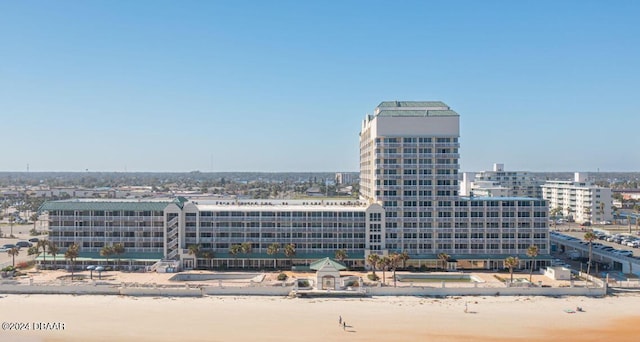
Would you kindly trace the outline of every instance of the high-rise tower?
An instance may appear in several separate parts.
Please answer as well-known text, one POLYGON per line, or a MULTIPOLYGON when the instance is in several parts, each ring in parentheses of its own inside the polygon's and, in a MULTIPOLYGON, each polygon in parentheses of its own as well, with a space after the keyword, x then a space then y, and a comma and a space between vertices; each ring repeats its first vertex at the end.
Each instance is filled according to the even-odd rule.
POLYGON ((548 253, 547 206, 543 200, 522 197, 496 198, 460 197, 459 192, 458 176, 459 168, 459 115, 442 102, 391 101, 382 103, 363 122, 360 137, 360 171, 361 175, 360 192, 362 199, 382 205, 386 213, 379 224, 367 227, 366 249, 382 254, 392 251, 405 251, 417 258, 432 258, 439 252, 454 254, 461 259, 484 255, 489 259, 499 255, 522 255, 530 245, 537 245, 542 253, 548 253))

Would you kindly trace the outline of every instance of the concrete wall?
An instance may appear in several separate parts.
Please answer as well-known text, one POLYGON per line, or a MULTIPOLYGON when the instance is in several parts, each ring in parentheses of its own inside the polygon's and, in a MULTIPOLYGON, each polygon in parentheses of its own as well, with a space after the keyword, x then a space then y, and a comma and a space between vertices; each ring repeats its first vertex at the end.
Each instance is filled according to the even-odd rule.
POLYGON ((491 296, 495 295, 510 296, 602 296, 606 295, 606 288, 565 287, 555 288, 540 287, 484 288, 409 288, 377 287, 367 289, 367 294, 375 296, 401 296, 405 295, 418 296, 491 296))

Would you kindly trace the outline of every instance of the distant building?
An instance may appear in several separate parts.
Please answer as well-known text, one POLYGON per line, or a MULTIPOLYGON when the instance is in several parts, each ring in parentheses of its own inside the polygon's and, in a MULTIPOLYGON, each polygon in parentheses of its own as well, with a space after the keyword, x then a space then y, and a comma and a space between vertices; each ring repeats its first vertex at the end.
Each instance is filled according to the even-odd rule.
POLYGON ((528 172, 524 171, 505 171, 504 164, 495 163, 492 171, 483 171, 478 173, 470 172, 464 172, 461 187, 461 195, 466 196, 497 197, 523 197, 542 198, 542 191, 541 186, 543 182, 539 181, 528 172))
POLYGON ((354 182, 354 178, 352 174, 339 172, 335 174, 335 181, 337 185, 346 185, 351 184, 354 182))
POLYGON ((609 221, 613 220, 612 199, 612 192, 610 188, 599 187, 588 180, 585 174, 576 172, 573 181, 548 181, 542 186, 544 199, 548 200, 550 209, 560 208, 563 216, 568 217, 578 222, 587 222, 598 223, 602 221, 609 221))

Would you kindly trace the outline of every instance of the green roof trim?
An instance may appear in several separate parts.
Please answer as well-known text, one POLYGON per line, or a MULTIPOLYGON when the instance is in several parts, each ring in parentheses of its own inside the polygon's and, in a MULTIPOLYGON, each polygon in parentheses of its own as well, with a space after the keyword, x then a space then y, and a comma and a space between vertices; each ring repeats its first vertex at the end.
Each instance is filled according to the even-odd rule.
POLYGON ((101 210, 108 211, 119 210, 142 211, 162 211, 172 202, 168 201, 119 201, 115 200, 109 201, 101 200, 79 200, 48 201, 46 202, 39 208, 39 212, 57 210, 101 210))
POLYGON ((310 264, 309 267, 311 270, 315 270, 317 271, 321 269, 326 263, 328 263, 338 271, 345 270, 347 269, 347 267, 339 262, 335 261, 328 257, 326 257, 326 258, 318 260, 310 264))

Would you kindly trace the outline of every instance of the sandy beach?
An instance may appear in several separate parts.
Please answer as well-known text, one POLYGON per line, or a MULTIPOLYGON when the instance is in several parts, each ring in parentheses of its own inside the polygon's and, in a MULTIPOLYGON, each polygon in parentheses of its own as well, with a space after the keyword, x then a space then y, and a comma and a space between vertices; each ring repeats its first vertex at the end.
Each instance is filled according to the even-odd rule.
POLYGON ((639 318, 640 295, 611 296, 604 298, 570 297, 555 298, 543 297, 457 297, 443 299, 412 297, 380 297, 356 299, 294 299, 279 297, 212 297, 196 298, 46 295, 1 295, 0 303, 3 322, 23 322, 31 326, 29 331, 1 330, 0 341, 224 341, 239 340, 282 341, 552 341, 562 340, 599 341, 606 339, 620 341, 636 341, 640 332, 639 318), (32 322, 64 323, 64 330, 34 331, 32 322), (583 307, 584 312, 566 313, 568 309, 575 310, 577 306, 583 307), (346 321, 346 329, 338 325, 339 315, 346 321))

